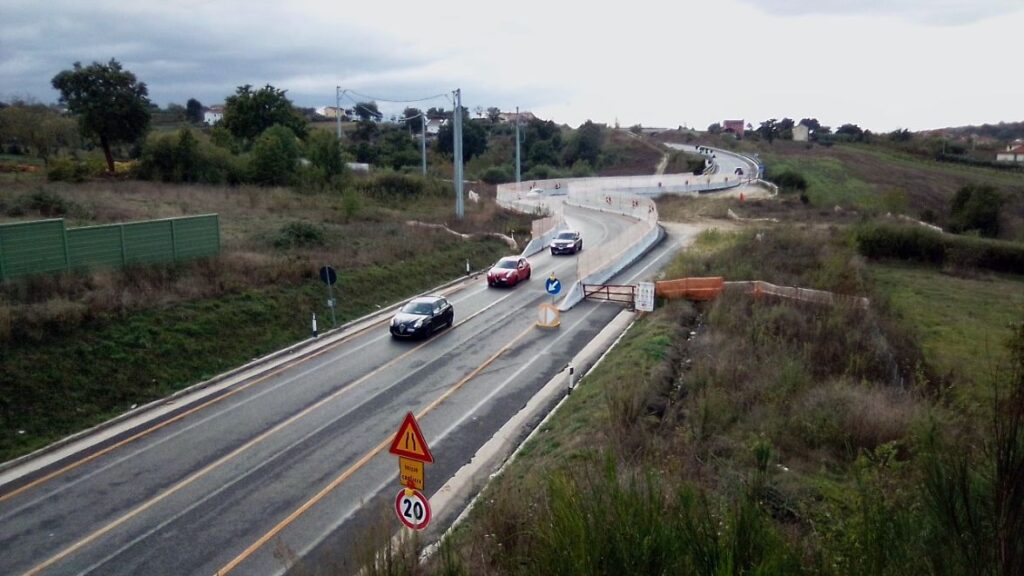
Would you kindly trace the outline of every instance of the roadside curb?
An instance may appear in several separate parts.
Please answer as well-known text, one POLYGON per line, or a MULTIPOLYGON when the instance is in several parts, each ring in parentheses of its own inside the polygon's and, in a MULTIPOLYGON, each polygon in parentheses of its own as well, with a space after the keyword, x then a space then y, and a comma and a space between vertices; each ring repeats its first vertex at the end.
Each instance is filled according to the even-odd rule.
POLYGON ((455 518, 442 534, 433 533, 433 542, 424 549, 420 560, 428 558, 440 545, 441 541, 455 530, 469 515, 486 486, 512 463, 521 450, 543 427, 571 395, 568 383, 570 366, 575 368, 574 380, 577 386, 614 349, 635 322, 637 315, 633 312, 623 310, 574 356, 568 366, 552 376, 544 386, 475 453, 468 463, 463 465, 431 498, 437 519, 455 518), (461 502, 466 502, 455 510, 449 509, 461 502))
POLYGON ((62 460, 81 451, 101 445, 122 435, 130 434, 163 418, 169 418, 206 400, 211 396, 258 376, 287 362, 305 357, 333 345, 340 340, 369 328, 396 310, 409 299, 467 285, 478 279, 487 269, 481 269, 392 304, 324 332, 317 338, 307 338, 289 346, 254 359, 242 365, 177 391, 167 396, 139 406, 94 426, 55 441, 39 449, 0 464, 0 487, 62 460), (38 466, 26 469, 19 475, 5 473, 67 448, 69 452, 50 462, 40 462, 38 466), (134 419, 139 419, 124 430, 102 435, 113 428, 134 419), (70 451, 72 445, 80 442, 84 444, 70 451), (95 437, 95 441, 88 443, 83 442, 90 437, 95 437), (183 398, 187 399, 179 405, 175 402, 183 398))

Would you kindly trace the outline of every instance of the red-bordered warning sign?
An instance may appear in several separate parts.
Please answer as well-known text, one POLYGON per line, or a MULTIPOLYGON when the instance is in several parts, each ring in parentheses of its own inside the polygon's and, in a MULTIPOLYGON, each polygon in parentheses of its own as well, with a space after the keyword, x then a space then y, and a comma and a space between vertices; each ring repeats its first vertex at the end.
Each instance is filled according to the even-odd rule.
POLYGON ((433 457, 413 413, 408 412, 394 439, 391 444, 389 452, 398 456, 426 463, 433 463, 433 457))
POLYGON ((413 530, 423 530, 429 525, 431 518, 431 511, 429 502, 424 494, 417 490, 409 489, 403 489, 398 492, 395 504, 395 510, 398 517, 404 525, 413 530))

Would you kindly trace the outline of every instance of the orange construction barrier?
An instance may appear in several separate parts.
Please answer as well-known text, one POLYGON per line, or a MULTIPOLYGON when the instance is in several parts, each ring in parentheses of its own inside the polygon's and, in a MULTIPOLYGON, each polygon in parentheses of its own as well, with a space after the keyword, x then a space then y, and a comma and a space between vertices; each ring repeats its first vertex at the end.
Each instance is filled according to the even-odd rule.
POLYGON ((700 301, 714 300, 724 289, 724 279, 720 277, 693 277, 655 282, 655 293, 656 297, 668 299, 684 299, 700 301))

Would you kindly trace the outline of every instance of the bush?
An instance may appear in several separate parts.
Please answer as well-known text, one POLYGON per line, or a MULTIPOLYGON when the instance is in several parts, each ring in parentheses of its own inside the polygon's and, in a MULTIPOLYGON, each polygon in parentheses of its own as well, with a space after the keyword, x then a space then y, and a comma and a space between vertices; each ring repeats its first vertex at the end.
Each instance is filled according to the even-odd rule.
POLYGON ((278 238, 274 242, 275 247, 281 249, 295 248, 317 246, 322 246, 325 242, 325 233, 321 227, 302 221, 297 221, 284 225, 279 232, 278 238))
POLYGON ((802 192, 807 190, 809 186, 805 178, 801 173, 791 170, 787 170, 769 179, 778 186, 782 192, 802 192))
POLYGON ((291 184, 298 170, 299 149, 297 139, 290 128, 276 124, 264 131, 258 138, 253 146, 250 167, 253 182, 260 185, 269 186, 281 186, 291 184))
POLYGON ((20 197, 21 204, 25 209, 37 211, 44 217, 52 217, 63 216, 67 214, 71 206, 69 202, 60 196, 52 192, 45 190, 40 190, 20 197))
POLYGON ((450 188, 437 181, 428 179, 421 176, 392 173, 383 173, 357 181, 357 190, 365 196, 382 200, 398 200, 412 198, 420 196, 442 196, 448 193, 450 188))
POLYGON ((1003 200, 995 188, 989 185, 969 185, 963 187, 956 193, 951 202, 950 215, 950 230, 960 233, 971 231, 977 231, 981 236, 994 237, 999 235, 999 213, 1002 206, 1003 200))
POLYGON ((493 185, 510 182, 512 178, 511 172, 508 168, 500 166, 493 166, 483 171, 480 177, 485 183, 493 185))
POLYGON ((47 169, 47 177, 50 181, 83 182, 93 177, 101 175, 105 172, 105 166, 102 161, 94 159, 82 161, 69 158, 59 158, 50 162, 47 169))
POLYGON ((856 237, 859 251, 864 256, 875 259, 893 259, 917 261, 935 265, 942 265, 945 255, 942 234, 922 227, 879 225, 866 225, 857 230, 856 237))
POLYGON ((215 184, 238 184, 245 180, 245 172, 244 161, 224 149, 201 142, 194 136, 191 130, 185 128, 174 134, 153 135, 144 144, 137 170, 137 176, 144 180, 157 180, 165 182, 181 182, 215 184))
POLYGON ((1024 244, 1012 242, 942 234, 922 227, 885 225, 867 225, 859 228, 856 233, 856 239, 860 253, 868 258, 909 260, 934 265, 948 265, 960 268, 975 268, 1015 274, 1024 274, 1024 244))

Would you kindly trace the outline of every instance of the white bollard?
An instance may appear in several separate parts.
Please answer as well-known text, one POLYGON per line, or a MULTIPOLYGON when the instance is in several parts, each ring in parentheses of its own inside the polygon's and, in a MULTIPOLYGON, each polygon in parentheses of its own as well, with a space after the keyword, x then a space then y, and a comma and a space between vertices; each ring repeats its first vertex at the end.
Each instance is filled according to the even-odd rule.
POLYGON ((316 318, 315 312, 313 313, 312 314, 312 335, 313 339, 318 338, 318 334, 316 318))
POLYGON ((568 370, 568 390, 567 394, 571 394, 571 393, 575 386, 575 371, 574 366, 570 364, 567 366, 568 370))

